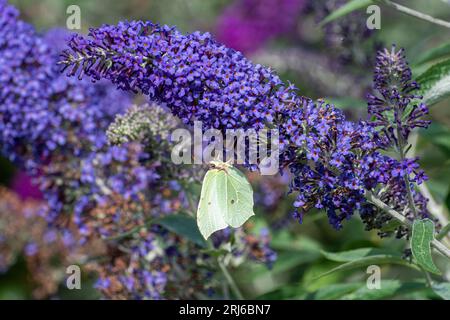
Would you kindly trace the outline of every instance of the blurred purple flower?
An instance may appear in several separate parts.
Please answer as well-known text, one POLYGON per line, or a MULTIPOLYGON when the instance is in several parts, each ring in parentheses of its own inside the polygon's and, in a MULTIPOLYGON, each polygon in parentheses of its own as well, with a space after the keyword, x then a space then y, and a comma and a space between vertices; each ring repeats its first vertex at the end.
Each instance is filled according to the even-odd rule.
POLYGON ((22 199, 29 199, 27 198, 39 200, 43 198, 43 196, 38 186, 35 185, 32 178, 22 171, 19 171, 14 177, 12 182, 11 189, 17 193, 22 199))
POLYGON ((219 41, 232 48, 246 53, 250 53, 259 49, 272 39, 276 37, 296 29, 296 25, 297 21, 300 17, 300 12, 308 0, 237 0, 223 12, 219 19, 217 27, 217 36, 219 41))

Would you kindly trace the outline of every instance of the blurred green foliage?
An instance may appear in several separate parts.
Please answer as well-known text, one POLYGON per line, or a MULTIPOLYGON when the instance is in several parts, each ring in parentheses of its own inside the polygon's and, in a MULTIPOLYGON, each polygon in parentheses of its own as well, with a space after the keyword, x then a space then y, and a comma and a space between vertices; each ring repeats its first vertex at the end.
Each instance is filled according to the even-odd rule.
MULTIPOLYGON (((346 262, 330 258, 328 253, 346 251, 363 248, 376 248, 382 252, 392 251, 401 252, 405 245, 405 240, 380 239, 375 232, 367 232, 358 217, 347 222, 341 232, 331 228, 323 212, 308 213, 301 226, 293 220, 284 228, 273 231, 273 247, 278 253, 278 260, 270 271, 261 265, 246 264, 233 272, 245 296, 249 298, 285 299, 335 299, 438 298, 424 283, 422 272, 403 265, 389 264, 380 265, 383 279, 382 290, 367 290, 366 285, 366 264, 340 270, 318 278, 322 274, 346 262)), ((73 4, 81 6, 83 32, 90 26, 97 26, 104 23, 114 23, 124 19, 144 19, 177 26, 185 32, 198 30, 214 32, 217 17, 231 1, 223 0, 131 0, 127 1, 105 0, 100 1, 82 0, 10 0, 21 10, 23 18, 37 26, 41 30, 65 25, 67 6, 73 4)), ((429 129, 418 132, 415 152, 421 159, 420 163, 430 178, 428 186, 437 203, 445 205, 447 214, 450 203, 450 106, 447 98, 431 107, 430 116, 433 123, 429 129)), ((428 50, 449 42, 450 30, 421 21, 384 7, 382 13, 382 29, 376 33, 376 40, 389 46, 392 42, 406 48, 406 52, 416 75, 426 70, 430 57, 425 54, 428 50)), ((323 32, 313 20, 299 21, 298 36, 291 39, 276 39, 266 49, 282 48, 294 46, 306 47, 319 55, 327 55, 327 49, 323 41, 323 32)), ((30 287, 27 281, 27 271, 20 259, 9 272, 0 276, 0 299, 19 299, 30 298, 30 287)), ((438 0, 416 0, 407 2, 408 6, 450 21, 450 5, 438 0)), ((320 97, 327 92, 318 92, 302 74, 288 71, 281 75, 296 84, 303 94, 313 97, 320 97)), ((338 106, 348 109, 349 114, 355 118, 364 116, 365 101, 339 95, 334 101, 338 106)), ((270 216, 285 216, 290 214, 290 205, 279 204, 275 212, 257 212, 256 225, 270 225, 270 216)), ((61 289, 60 298, 97 298, 96 293, 86 284, 81 292, 61 289)), ((4 160, 0 160, 0 181, 5 184, 10 180, 13 168, 4 160)), ((370 83, 371 71, 360 66, 348 66, 348 72, 364 76, 370 83)), ((449 263, 437 256, 436 264, 441 267, 449 263)))

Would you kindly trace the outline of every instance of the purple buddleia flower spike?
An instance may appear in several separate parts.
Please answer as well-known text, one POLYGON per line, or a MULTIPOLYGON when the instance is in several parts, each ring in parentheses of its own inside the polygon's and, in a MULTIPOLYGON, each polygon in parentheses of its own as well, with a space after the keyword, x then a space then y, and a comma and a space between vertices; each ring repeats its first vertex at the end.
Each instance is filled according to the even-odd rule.
POLYGON ((230 128, 254 129, 258 130, 273 121, 275 114, 287 100, 292 98, 291 90, 285 87, 279 77, 263 66, 253 64, 240 53, 215 41, 209 33, 194 33, 183 35, 173 27, 157 25, 149 22, 135 21, 120 23, 116 26, 106 25, 97 29, 91 29, 88 38, 74 36, 69 43, 70 49, 65 51, 62 62, 68 69, 70 75, 85 73, 95 80, 107 78, 124 90, 139 91, 149 96, 150 99, 165 103, 184 123, 192 124, 194 120, 202 121, 205 128, 225 129, 230 128))
POLYGON ((374 76, 374 86, 375 94, 368 94, 368 112, 373 118, 371 125, 375 127, 381 127, 385 137, 385 143, 390 146, 395 146, 399 147, 402 142, 407 142, 410 132, 415 128, 426 128, 430 122, 422 119, 428 112, 426 105, 420 102, 421 96, 413 93, 419 89, 419 85, 413 80, 411 70, 405 58, 403 49, 397 50, 395 46, 392 46, 391 50, 386 49, 379 51, 377 55, 374 76))

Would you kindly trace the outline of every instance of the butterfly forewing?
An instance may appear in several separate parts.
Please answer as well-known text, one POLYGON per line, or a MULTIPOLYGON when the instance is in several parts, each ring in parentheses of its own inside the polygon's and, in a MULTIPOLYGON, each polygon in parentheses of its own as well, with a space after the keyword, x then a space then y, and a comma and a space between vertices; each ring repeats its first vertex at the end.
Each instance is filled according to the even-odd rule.
POLYGON ((223 218, 227 224, 235 228, 242 226, 250 217, 254 215, 253 210, 253 192, 251 186, 245 176, 238 170, 231 166, 224 174, 225 179, 224 184, 225 191, 218 194, 220 206, 223 210, 223 218))
POLYGON ((213 169, 207 172, 203 181, 200 200, 197 212, 197 222, 200 232, 206 240, 212 233, 225 228, 228 226, 224 219, 219 207, 217 187, 218 185, 217 180, 221 170, 213 169))

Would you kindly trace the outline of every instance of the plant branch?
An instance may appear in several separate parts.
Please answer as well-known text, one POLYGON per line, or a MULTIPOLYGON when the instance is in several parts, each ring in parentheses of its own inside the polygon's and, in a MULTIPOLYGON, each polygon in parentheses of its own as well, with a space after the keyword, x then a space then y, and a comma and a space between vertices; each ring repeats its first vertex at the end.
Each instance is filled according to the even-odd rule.
MULTIPOLYGON (((365 196, 367 200, 377 207, 381 209, 390 215, 395 219, 404 225, 412 228, 412 223, 404 216, 386 204, 381 200, 374 195, 371 191, 365 190, 365 196)), ((450 249, 448 248, 437 239, 432 239, 431 246, 433 247, 443 255, 450 259, 450 249)))
POLYGON ((432 195, 427 186, 425 182, 421 183, 423 184, 418 185, 418 187, 420 191, 423 195, 424 196, 429 199, 429 210, 432 215, 437 218, 442 226, 443 227, 445 227, 449 222, 444 212, 444 206, 440 204, 438 204, 432 195))
POLYGON ((442 238, 445 238, 450 231, 450 223, 449 223, 443 227, 440 232, 436 237, 438 240, 444 239, 442 238))
POLYGON ((430 275, 426 270, 421 267, 420 267, 422 271, 424 274, 426 281, 428 287, 431 288, 432 288, 433 283, 432 279, 430 275))
POLYGON ((431 244, 434 248, 445 256, 450 259, 450 249, 447 248, 443 243, 436 239, 433 239, 431 243, 431 244))
MULTIPOLYGON (((409 206, 415 218, 417 217, 417 212, 410 184, 409 176, 406 172, 403 176, 404 181, 408 199, 409 206)), ((401 162, 403 162, 406 158, 404 150, 407 144, 407 140, 405 142, 399 127, 397 127, 397 138, 398 150, 400 157, 401 162)))
POLYGON ((389 6, 403 13, 428 22, 448 28, 450 28, 450 22, 436 18, 424 13, 415 10, 404 6, 389 0, 378 0, 376 1, 381 2, 388 6, 389 6))
MULTIPOLYGON (((446 211, 444 205, 437 202, 431 193, 428 187, 426 182, 422 182, 421 184, 417 185, 418 189, 423 196, 429 200, 427 204, 427 208, 431 215, 433 215, 439 222, 444 229, 447 226, 449 222, 446 211)), ((411 142, 410 157, 414 157, 416 153, 416 148, 417 142, 419 135, 415 131, 411 136, 411 142)), ((447 235, 445 233, 440 239, 439 234, 436 238, 440 240, 447 235)))
POLYGON ((244 300, 244 298, 240 290, 232 277, 224 263, 218 259, 218 264, 225 278, 230 286, 231 289, 238 300, 244 300))

